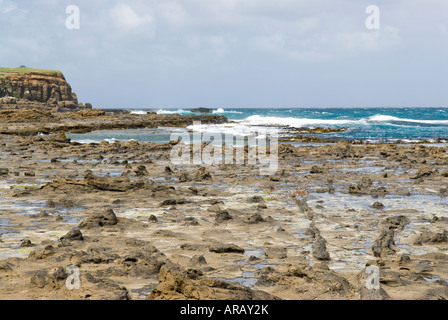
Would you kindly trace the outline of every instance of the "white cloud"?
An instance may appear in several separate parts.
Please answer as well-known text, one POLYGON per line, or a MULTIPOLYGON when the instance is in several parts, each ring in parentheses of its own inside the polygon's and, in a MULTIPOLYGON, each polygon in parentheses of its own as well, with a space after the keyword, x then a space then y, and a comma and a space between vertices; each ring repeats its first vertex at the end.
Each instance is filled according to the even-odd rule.
MULTIPOLYGON (((311 39, 301 39, 294 36, 289 36, 277 33, 277 34, 259 36, 253 39, 252 44, 255 48, 263 52, 274 54, 287 59, 310 61, 315 60, 327 60, 332 58, 332 54, 324 50, 317 48, 316 44, 311 39)), ((321 37, 316 35, 315 38, 316 42, 321 37)))
MULTIPOLYGON (((381 53, 382 66, 395 66, 403 64, 406 59, 414 61, 425 61, 424 71, 429 74, 432 65, 442 75, 447 73, 444 61, 448 49, 446 13, 448 9, 448 0, 398 0, 378 3, 381 13, 381 30, 367 30, 365 26, 367 1, 339 0, 97 0, 75 0, 81 11, 81 30, 69 30, 65 29, 65 6, 73 2, 56 0, 30 1, 0 0, 0 27, 5 35, 0 48, 0 59, 5 66, 22 64, 70 70, 81 78, 94 67, 98 76, 106 81, 115 77, 110 71, 120 72, 125 79, 128 71, 145 69, 141 76, 133 78, 130 87, 137 87, 138 83, 151 82, 154 87, 154 97, 163 100, 160 91, 164 85, 175 91, 182 91, 185 87, 201 81, 212 88, 213 78, 242 89, 248 83, 254 88, 263 84, 287 88, 290 84, 324 73, 347 74, 356 73, 365 61, 375 61, 375 54, 381 53), (262 79, 259 74, 282 74, 275 83, 268 78, 262 79), (111 66, 122 65, 119 71, 111 66)), ((80 81, 77 86, 91 91, 96 98, 95 91, 80 81)), ((264 93, 248 92, 254 99, 264 93)), ((187 92, 189 97, 195 97, 194 89, 187 92)), ((110 80, 111 88, 117 84, 110 80)), ((247 96, 242 90, 240 97, 247 96)))
POLYGON ((336 41, 342 45, 340 49, 344 50, 348 50, 351 52, 372 52, 383 51, 388 49, 393 46, 398 45, 401 41, 398 30, 392 27, 385 27, 379 30, 368 30, 360 32, 344 33, 340 33, 336 35, 336 41))
POLYGON ((9 13, 17 9, 17 4, 13 3, 12 1, 6 0, 0 0, 0 12, 3 13, 9 13))
POLYGON ((216 36, 211 36, 207 41, 208 45, 211 50, 211 51, 216 62, 222 59, 228 55, 231 49, 231 48, 236 41, 235 37, 229 36, 218 36, 214 35, 216 36))
POLYGON ((129 4, 119 3, 114 6, 110 11, 111 16, 116 26, 129 31, 152 23, 153 19, 152 15, 147 12, 138 14, 136 12, 129 4))
POLYGON ((182 4, 174 1, 169 2, 163 2, 157 5, 157 14, 165 21, 170 25, 175 27, 182 26, 189 21, 189 17, 182 4))
POLYGON ((439 23, 436 28, 438 32, 439 32, 444 35, 448 35, 448 30, 447 26, 443 23, 439 23))

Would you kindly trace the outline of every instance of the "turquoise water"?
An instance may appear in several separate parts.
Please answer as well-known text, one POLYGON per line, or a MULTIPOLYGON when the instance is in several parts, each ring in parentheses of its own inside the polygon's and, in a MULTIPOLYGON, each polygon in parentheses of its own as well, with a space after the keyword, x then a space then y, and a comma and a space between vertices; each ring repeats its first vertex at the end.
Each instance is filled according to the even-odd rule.
MULTIPOLYGON (((259 109, 255 108, 239 109, 223 109, 219 108, 210 113, 226 116, 233 123, 220 125, 205 125, 189 127, 204 132, 220 132, 243 136, 264 127, 277 128, 281 136, 298 135, 307 135, 298 129, 303 128, 343 128, 344 131, 316 135, 325 138, 374 142, 394 142, 398 140, 405 142, 415 142, 425 140, 433 141, 439 139, 448 140, 448 108, 305 108, 259 109)), ((152 129, 126 130, 117 130, 99 131, 85 134, 73 135, 68 135, 68 137, 81 142, 97 142, 107 139, 128 140, 133 139, 138 141, 169 142, 170 128, 161 128, 157 130, 152 129)), ((184 109, 153 110, 160 114, 181 114, 185 115, 194 113, 184 109)), ((131 110, 135 113, 142 113, 148 110, 131 110)))

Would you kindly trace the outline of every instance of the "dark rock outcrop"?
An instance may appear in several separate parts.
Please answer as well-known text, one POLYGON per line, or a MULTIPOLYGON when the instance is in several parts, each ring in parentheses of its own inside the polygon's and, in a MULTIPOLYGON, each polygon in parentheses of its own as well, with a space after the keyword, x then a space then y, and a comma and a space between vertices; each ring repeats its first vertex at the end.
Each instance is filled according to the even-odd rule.
POLYGON ((58 111, 64 111, 75 110, 81 108, 89 108, 85 105, 79 104, 77 96, 74 92, 62 73, 57 71, 43 70, 32 70, 21 68, 14 69, 0 70, 0 107, 4 109, 15 109, 46 108, 58 111))
POLYGON ((253 290, 238 284, 228 282, 216 279, 208 278, 204 277, 201 271, 194 269, 183 269, 179 266, 170 262, 168 262, 161 267, 159 274, 159 284, 151 293, 148 297, 149 300, 170 300, 174 299, 189 300, 256 300, 278 300, 278 298, 266 292, 259 290, 253 290))
POLYGON ((205 108, 201 107, 199 108, 195 108, 190 110, 191 112, 198 113, 212 113, 213 111, 213 110, 209 108, 205 108))
POLYGON ((116 225, 118 222, 118 220, 115 214, 112 209, 106 209, 105 211, 101 212, 97 212, 93 213, 87 218, 80 223, 79 228, 86 228, 88 229, 97 227, 110 226, 116 225))

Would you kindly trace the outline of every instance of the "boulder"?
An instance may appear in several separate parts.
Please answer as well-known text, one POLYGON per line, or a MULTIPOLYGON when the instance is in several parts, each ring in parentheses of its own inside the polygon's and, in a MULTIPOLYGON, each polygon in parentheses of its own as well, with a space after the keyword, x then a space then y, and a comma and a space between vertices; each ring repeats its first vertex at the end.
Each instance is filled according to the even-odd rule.
POLYGON ((69 232, 60 238, 60 241, 80 241, 84 240, 83 236, 81 232, 78 228, 73 228, 73 229, 69 231, 69 232))
POLYGON ((215 221, 218 223, 220 223, 233 219, 233 218, 227 210, 220 210, 216 213, 215 217, 215 221))
POLYGON ((326 241, 322 236, 318 235, 317 235, 315 240, 312 246, 313 257, 317 259, 318 260, 330 260, 330 256, 326 249, 326 241))
POLYGON ((377 209, 379 210, 384 209, 384 205, 382 203, 378 202, 374 202, 371 206, 372 208, 377 209))
POLYGON ((219 253, 239 253, 243 254, 245 251, 245 250, 238 246, 234 244, 222 244, 218 243, 210 246, 209 249, 210 252, 219 253))
POLYGON ((196 173, 195 178, 197 180, 208 180, 212 179, 212 175, 210 174, 206 168, 202 167, 201 168, 200 167, 196 173))
POLYGON ((110 226, 116 225, 118 222, 118 220, 113 210, 111 209, 107 209, 102 212, 96 212, 89 215, 89 217, 84 220, 80 223, 79 228, 83 228, 87 229, 99 227, 110 226))
POLYGON ((183 269, 179 266, 171 262, 168 262, 161 267, 159 274, 159 284, 151 293, 148 297, 148 300, 172 300, 176 299, 185 300, 278 300, 277 297, 260 290, 254 290, 238 284, 211 278, 206 278, 201 271, 194 269, 183 269))

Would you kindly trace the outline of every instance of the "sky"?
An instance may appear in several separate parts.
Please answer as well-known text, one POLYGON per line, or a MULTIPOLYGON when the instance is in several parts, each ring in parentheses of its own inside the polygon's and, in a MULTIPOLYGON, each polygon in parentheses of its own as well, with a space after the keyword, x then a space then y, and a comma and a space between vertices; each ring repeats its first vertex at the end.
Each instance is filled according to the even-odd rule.
POLYGON ((0 67, 17 67, 24 64, 28 67, 61 70, 80 101, 101 108, 186 108, 195 107, 226 108, 263 107, 267 108, 294 107, 448 107, 448 0, 171 0, 69 0, 15 0, 0 0, 0 27, 2 31, 0 50, 0 67), (79 29, 71 28, 74 16, 66 8, 73 5, 79 8, 79 29), (365 10, 373 4, 379 11, 379 19, 375 12, 365 10), (373 22, 379 29, 368 28, 373 22))

